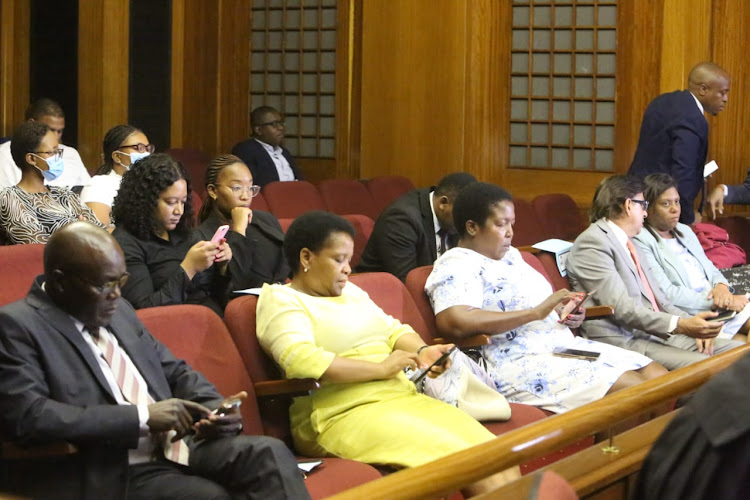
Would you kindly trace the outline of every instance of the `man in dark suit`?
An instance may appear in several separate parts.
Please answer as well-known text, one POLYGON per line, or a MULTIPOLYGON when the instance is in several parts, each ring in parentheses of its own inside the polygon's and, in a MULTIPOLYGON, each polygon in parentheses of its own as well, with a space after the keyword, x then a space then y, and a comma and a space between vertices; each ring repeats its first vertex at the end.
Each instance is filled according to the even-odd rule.
POLYGON ((270 106, 260 106, 251 112, 252 137, 234 146, 231 153, 240 158, 249 168, 252 174, 254 184, 262 187, 273 181, 285 181, 302 180, 303 176, 290 152, 282 146, 285 124, 279 112, 270 106))
POLYGON ((715 115, 724 109, 730 85, 730 75, 715 63, 703 62, 692 68, 688 78, 688 89, 660 95, 649 104, 644 114, 638 145, 629 173, 642 179, 653 173, 667 173, 677 181, 682 206, 680 222, 690 225, 700 218, 703 199, 697 213, 695 209, 695 198, 704 189, 703 171, 708 149, 708 127, 704 112, 715 115))
POLYGON ((721 184, 714 188, 708 195, 707 200, 712 218, 716 218, 717 214, 723 214, 723 208, 724 204, 741 204, 745 205, 750 204, 750 168, 748 168, 747 176, 743 183, 739 185, 729 185, 721 184))
POLYGON ((30 480, 13 483, 18 493, 35 498, 196 498, 308 498, 292 453, 278 440, 260 436, 237 436, 243 425, 237 409, 220 416, 210 411, 223 401, 212 384, 154 339, 137 318, 132 307, 121 298, 120 288, 128 278, 122 250, 108 233, 81 221, 58 230, 48 242, 44 255, 45 274, 37 278, 26 298, 0 309, 0 422, 3 438, 26 444, 66 441, 76 446, 79 452, 55 461, 42 460, 13 467, 30 480))
POLYGON ((408 272, 417 267, 433 264, 439 255, 456 245, 458 238, 453 222, 452 211, 455 198, 459 191, 476 180, 470 173, 452 173, 443 178, 435 189, 416 189, 397 199, 379 216, 356 270, 358 272, 384 271, 393 274, 404 281, 408 272))

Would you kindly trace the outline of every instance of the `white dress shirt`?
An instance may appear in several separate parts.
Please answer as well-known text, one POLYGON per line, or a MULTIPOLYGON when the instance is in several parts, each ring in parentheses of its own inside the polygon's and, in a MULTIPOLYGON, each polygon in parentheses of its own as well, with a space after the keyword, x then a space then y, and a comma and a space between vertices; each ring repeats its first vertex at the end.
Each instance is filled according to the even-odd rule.
MULTIPOLYGON (((63 150, 63 157, 64 169, 62 174, 58 178, 53 181, 43 181, 47 184, 62 187, 85 186, 89 184, 91 178, 77 150, 71 147, 59 143, 59 148, 63 150)), ((0 189, 17 185, 21 178, 21 170, 16 165, 11 155, 11 141, 0 144, 0 189)))
POLYGON ((281 147, 275 147, 265 143, 255 138, 255 139, 264 149, 268 153, 275 165, 278 175, 280 181, 294 181, 295 179, 294 173, 288 161, 283 155, 283 151, 281 147))

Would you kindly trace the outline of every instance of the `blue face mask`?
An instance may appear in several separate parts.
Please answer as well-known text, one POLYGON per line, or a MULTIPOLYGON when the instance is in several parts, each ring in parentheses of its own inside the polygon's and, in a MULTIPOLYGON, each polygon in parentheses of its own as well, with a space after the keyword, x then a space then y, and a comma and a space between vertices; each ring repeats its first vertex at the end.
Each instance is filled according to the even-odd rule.
POLYGON ((59 177, 63 173, 64 165, 62 157, 52 157, 45 159, 37 155, 34 155, 42 159, 47 163, 48 170, 39 169, 43 176, 45 180, 49 181, 53 181, 59 177))
POLYGON ((128 170, 135 163, 151 154, 148 152, 139 153, 137 152, 129 154, 124 152, 118 151, 121 155, 130 156, 130 165, 126 166, 120 162, 117 162, 128 170))

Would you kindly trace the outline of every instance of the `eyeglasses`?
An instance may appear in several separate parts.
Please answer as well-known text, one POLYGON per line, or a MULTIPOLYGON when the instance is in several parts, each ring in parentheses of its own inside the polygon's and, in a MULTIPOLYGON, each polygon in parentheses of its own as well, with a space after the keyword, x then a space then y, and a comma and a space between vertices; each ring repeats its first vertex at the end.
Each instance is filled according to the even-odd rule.
POLYGON ((280 128, 285 126, 285 121, 281 120, 276 120, 269 122, 262 123, 258 126, 272 126, 275 128, 280 128))
POLYGON ((82 281, 88 284, 94 288, 98 293, 103 294, 111 294, 118 286, 121 290, 127 282, 129 278, 130 274, 126 272, 120 278, 113 280, 100 284, 98 284, 84 278, 77 277, 82 281))
POLYGON ((134 149, 139 153, 146 153, 144 152, 153 153, 156 147, 152 144, 147 144, 137 143, 139 144, 127 145, 122 145, 119 149, 126 148, 130 148, 134 149))
POLYGON ((235 197, 240 197, 244 193, 251 197, 257 196, 260 192, 262 186, 256 185, 248 186, 232 185, 234 186, 222 185, 216 184, 216 186, 223 186, 229 188, 232 192, 235 197))
POLYGON ((649 202, 645 200, 641 200, 633 199, 631 198, 630 200, 635 203, 639 204, 644 211, 647 211, 649 206, 649 202))
POLYGON ((60 160, 61 159, 63 154, 63 150, 59 148, 57 149, 52 150, 48 151, 44 151, 32 152, 30 153, 38 156, 42 154, 49 156, 46 158, 39 157, 46 160, 48 158, 52 157, 56 160, 60 160))

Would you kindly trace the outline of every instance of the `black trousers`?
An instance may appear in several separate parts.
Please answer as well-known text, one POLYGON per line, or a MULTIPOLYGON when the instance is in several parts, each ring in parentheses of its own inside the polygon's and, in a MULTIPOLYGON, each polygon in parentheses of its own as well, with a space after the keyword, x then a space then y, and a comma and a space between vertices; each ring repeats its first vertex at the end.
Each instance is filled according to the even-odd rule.
POLYGON ((191 445, 190 463, 189 468, 164 460, 129 466, 128 498, 133 500, 174 499, 191 499, 200 500, 225 499, 310 499, 302 475, 298 469, 295 457, 280 440, 264 436, 238 436, 199 442, 191 445))

